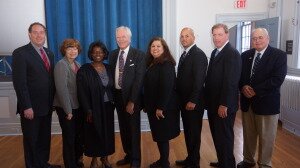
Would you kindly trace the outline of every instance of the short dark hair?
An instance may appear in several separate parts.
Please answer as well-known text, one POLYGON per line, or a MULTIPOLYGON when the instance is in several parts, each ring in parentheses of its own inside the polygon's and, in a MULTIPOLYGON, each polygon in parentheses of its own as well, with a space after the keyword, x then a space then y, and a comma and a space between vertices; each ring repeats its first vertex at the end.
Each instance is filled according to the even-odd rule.
POLYGON ((96 41, 92 42, 89 46, 88 53, 88 57, 92 62, 93 60, 92 55, 93 49, 97 47, 101 48, 105 55, 103 58, 103 60, 108 58, 109 52, 105 44, 102 42, 98 40, 99 41, 96 41))
POLYGON ((46 31, 47 31, 45 26, 41 23, 37 22, 35 22, 31 24, 30 25, 28 29, 28 32, 31 33, 32 29, 33 26, 38 25, 43 27, 46 33, 46 31))
POLYGON ((76 40, 76 39, 68 38, 70 39, 65 39, 62 43, 60 47, 60 51, 63 56, 65 56, 66 53, 66 49, 70 47, 76 47, 78 50, 78 55, 81 51, 81 47, 79 41, 76 40))
POLYGON ((150 66, 152 64, 161 64, 165 62, 166 61, 171 62, 175 67, 176 63, 176 62, 173 57, 166 42, 163 38, 159 37, 155 37, 151 39, 148 45, 147 54, 148 61, 147 62, 147 66, 150 66), (160 57, 155 59, 154 58, 151 54, 151 46, 154 41, 160 41, 163 47, 164 51, 160 57))
POLYGON ((226 34, 230 33, 229 32, 228 26, 222 23, 219 23, 215 24, 211 29, 212 34, 213 32, 213 30, 217 28, 223 28, 226 34))

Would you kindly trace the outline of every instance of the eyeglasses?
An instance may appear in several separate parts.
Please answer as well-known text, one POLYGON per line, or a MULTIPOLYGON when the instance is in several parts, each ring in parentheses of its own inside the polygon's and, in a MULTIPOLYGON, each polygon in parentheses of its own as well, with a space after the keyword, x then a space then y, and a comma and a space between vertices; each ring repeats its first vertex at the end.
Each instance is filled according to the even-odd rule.
POLYGON ((264 37, 262 36, 258 36, 260 37, 252 37, 251 39, 252 41, 256 41, 264 39, 264 37))

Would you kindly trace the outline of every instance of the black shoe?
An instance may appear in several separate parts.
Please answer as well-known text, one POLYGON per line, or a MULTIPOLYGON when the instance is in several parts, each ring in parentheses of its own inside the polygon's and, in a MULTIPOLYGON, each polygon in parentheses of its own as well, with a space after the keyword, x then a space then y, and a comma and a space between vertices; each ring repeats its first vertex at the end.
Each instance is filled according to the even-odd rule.
POLYGON ((251 168, 255 166, 255 163, 250 163, 243 161, 237 164, 237 168, 251 168))
POLYGON ((210 165, 212 167, 220 167, 219 162, 210 162, 209 166, 210 165))
POLYGON ((50 165, 49 168, 61 168, 61 166, 59 165, 50 165))
POLYGON ((176 165, 181 166, 186 166, 187 164, 187 160, 186 159, 184 160, 176 160, 175 163, 176 165))
POLYGON ((116 165, 120 166, 123 165, 130 164, 130 160, 125 158, 123 159, 122 159, 116 162, 116 165))
POLYGON ((154 162, 149 165, 149 168, 160 168, 161 166, 160 160, 158 160, 154 162))

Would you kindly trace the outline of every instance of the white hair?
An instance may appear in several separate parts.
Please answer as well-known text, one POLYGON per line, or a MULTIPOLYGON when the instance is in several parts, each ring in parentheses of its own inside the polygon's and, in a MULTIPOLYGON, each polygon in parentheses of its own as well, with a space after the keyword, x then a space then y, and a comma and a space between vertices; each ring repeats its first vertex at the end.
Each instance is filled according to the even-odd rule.
POLYGON ((124 30, 128 33, 127 34, 130 38, 131 40, 132 34, 132 33, 129 27, 123 26, 118 27, 116 29, 116 33, 120 30, 124 30))

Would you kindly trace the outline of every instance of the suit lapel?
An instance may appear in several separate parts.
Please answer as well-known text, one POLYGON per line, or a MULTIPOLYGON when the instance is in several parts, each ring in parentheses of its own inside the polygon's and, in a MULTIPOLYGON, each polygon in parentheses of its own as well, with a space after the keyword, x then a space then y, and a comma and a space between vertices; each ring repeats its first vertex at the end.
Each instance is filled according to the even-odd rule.
POLYGON ((249 79, 250 79, 252 68, 252 66, 254 58, 255 53, 255 49, 252 49, 250 53, 247 57, 245 61, 246 61, 246 66, 245 66, 247 74, 246 74, 249 79))
MULTIPOLYGON (((39 65, 43 67, 44 70, 48 73, 48 72, 40 55, 39 54, 32 45, 31 43, 29 44, 30 52, 31 52, 33 57, 34 57, 33 60, 36 60, 39 64, 39 65)), ((50 61, 50 58, 49 59, 50 61)))
POLYGON ((258 73, 264 68, 262 67, 268 66, 266 65, 268 60, 270 57, 271 56, 269 56, 271 52, 270 46, 268 46, 261 58, 260 62, 257 67, 255 71, 257 73, 258 73))

